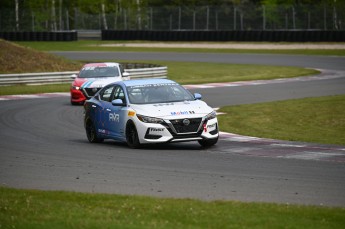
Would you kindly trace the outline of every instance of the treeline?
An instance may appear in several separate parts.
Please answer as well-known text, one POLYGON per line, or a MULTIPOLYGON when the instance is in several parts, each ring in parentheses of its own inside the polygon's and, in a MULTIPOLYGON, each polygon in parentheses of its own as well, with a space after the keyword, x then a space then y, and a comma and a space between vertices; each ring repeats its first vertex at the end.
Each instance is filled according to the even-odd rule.
POLYGON ((93 29, 121 29, 125 30, 136 29, 156 30, 193 29, 219 30, 286 29, 331 29, 340 30, 344 28, 345 22, 345 0, 0 0, 0 31, 47 31, 93 29))
POLYGON ((104 9, 106 13, 113 12, 122 8, 134 8, 151 7, 174 6, 186 6, 190 7, 195 6, 216 6, 239 5, 251 4, 262 5, 282 5, 287 6, 310 5, 340 5, 344 4, 345 0, 0 0, 0 9, 13 9, 13 11, 28 10, 36 11, 40 10, 44 12, 53 9, 58 9, 60 8, 72 10, 76 8, 85 13, 98 13, 102 12, 102 5, 105 5, 104 9))

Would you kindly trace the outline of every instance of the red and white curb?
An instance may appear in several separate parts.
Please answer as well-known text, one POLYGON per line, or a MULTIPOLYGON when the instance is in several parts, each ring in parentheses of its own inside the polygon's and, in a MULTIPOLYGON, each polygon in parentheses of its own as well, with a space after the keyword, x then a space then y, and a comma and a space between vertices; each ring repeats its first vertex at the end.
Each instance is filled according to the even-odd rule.
POLYGON ((264 80, 242 81, 235 82, 221 83, 212 83, 206 84, 186 85, 182 85, 187 89, 206 89, 210 88, 227 87, 249 86, 255 85, 276 84, 278 83, 297 82, 311 81, 318 80, 332 79, 336 78, 345 77, 345 71, 336 71, 320 69, 315 69, 321 72, 321 74, 314 76, 306 76, 291 78, 276 79, 268 80, 264 80))
POLYGON ((304 160, 312 160, 331 161, 336 162, 345 163, 345 146, 331 145, 321 145, 313 143, 305 143, 271 139, 246 136, 236 134, 232 133, 220 132, 220 140, 227 142, 232 142, 226 149, 221 151, 228 153, 232 153, 250 156, 255 156, 277 158, 295 159, 304 160), (246 147, 240 143, 250 143, 250 146, 246 147))

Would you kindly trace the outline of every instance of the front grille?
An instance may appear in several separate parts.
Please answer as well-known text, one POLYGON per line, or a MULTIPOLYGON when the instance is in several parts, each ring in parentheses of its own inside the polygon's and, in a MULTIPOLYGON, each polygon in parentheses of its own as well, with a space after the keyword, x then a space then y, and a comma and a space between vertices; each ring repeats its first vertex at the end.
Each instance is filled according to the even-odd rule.
POLYGON ((90 98, 91 97, 92 97, 102 88, 83 88, 85 95, 90 98))
POLYGON ((169 120, 178 134, 185 133, 193 133, 197 132, 200 126, 202 119, 203 118, 194 118, 192 119, 186 119, 188 120, 189 120, 189 125, 185 125, 184 121, 185 119, 183 119, 169 120))
POLYGON ((184 139, 193 138, 197 138, 201 136, 202 131, 197 132, 199 133, 185 134, 179 134, 181 135, 174 134, 172 133, 174 139, 184 139))

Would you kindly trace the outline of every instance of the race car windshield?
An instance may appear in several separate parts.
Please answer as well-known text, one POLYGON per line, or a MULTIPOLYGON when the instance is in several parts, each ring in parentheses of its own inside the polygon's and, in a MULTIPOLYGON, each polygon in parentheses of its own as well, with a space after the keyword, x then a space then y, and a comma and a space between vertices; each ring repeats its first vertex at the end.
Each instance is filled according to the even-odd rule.
POLYGON ((130 103, 135 104, 141 104, 164 103, 186 101, 194 100, 193 95, 188 91, 178 84, 169 83, 167 84, 155 84, 145 85, 131 86, 127 87, 128 96, 129 96, 130 103))
POLYGON ((120 76, 118 67, 116 66, 105 66, 103 67, 86 67, 81 70, 79 76, 81 78, 91 78, 108 77, 118 77, 120 76))

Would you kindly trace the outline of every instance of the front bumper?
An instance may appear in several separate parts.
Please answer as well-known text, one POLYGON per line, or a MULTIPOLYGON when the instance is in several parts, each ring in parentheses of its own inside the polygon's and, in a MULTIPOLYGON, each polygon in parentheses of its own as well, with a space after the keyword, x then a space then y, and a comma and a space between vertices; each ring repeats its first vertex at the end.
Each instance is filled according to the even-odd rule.
POLYGON ((83 88, 77 89, 71 88, 71 102, 74 103, 81 103, 85 102, 85 100, 89 99, 95 95, 101 88, 83 88))
POLYGON ((71 102, 74 103, 81 103, 86 102, 84 101, 88 98, 82 93, 83 92, 77 89, 72 89, 70 90, 71 96, 71 102))
POLYGON ((217 118, 212 119, 207 121, 200 118, 194 119, 188 119, 191 120, 189 125, 182 124, 184 119, 166 120, 161 124, 150 123, 146 123, 139 121, 136 123, 139 139, 141 144, 150 143, 178 142, 190 141, 194 141, 206 139, 211 139, 218 138, 219 135, 217 118))

